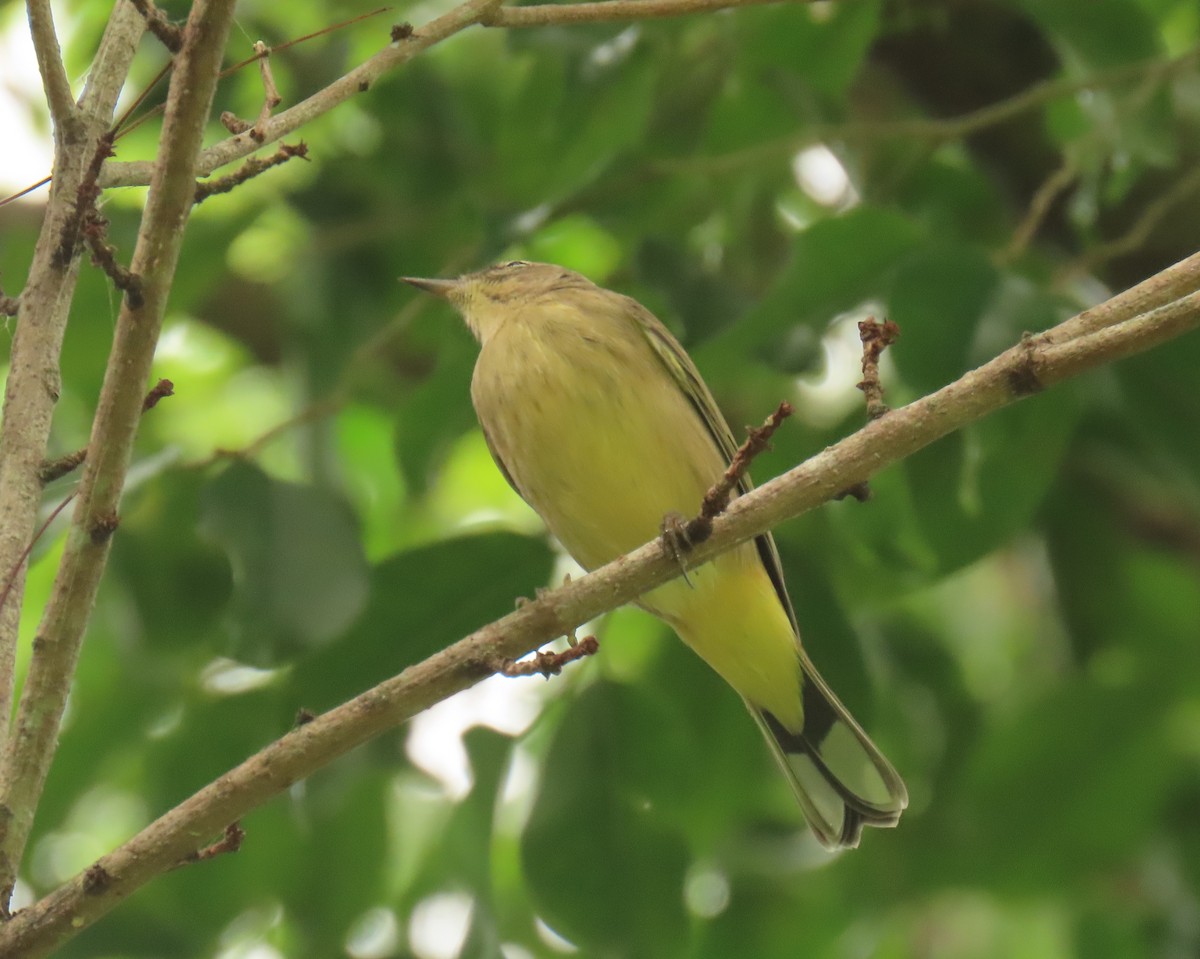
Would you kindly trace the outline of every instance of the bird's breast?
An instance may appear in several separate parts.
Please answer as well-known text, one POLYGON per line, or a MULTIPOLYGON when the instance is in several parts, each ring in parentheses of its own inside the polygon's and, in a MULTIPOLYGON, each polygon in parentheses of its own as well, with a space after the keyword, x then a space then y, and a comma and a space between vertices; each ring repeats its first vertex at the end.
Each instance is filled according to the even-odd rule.
POLYGON ((515 324, 492 337, 482 348, 472 381, 472 399, 490 445, 521 493, 580 564, 592 569, 655 537, 667 512, 696 513, 703 495, 724 469, 719 450, 685 394, 636 329, 612 336, 566 326, 545 326, 538 330, 515 324))

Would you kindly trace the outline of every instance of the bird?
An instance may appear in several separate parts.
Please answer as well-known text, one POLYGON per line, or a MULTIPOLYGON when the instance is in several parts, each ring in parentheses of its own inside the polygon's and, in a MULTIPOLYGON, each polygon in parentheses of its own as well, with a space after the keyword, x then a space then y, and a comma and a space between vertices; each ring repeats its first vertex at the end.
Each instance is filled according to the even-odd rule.
MULTIPOLYGON (((541 517, 549 531, 584 569, 593 570, 653 539, 662 532, 664 516, 693 515, 736 451, 733 435, 693 361, 665 325, 635 299, 601 287, 579 273, 554 264, 514 260, 449 279, 403 277, 404 282, 450 303, 460 314, 480 346, 471 381, 471 397, 488 449, 507 482, 541 517)), ((639 597, 638 604, 663 621, 742 697, 785 775, 815 838, 828 849, 858 846, 864 826, 894 827, 908 802, 901 777, 829 688, 804 650, 774 540, 768 532, 639 597)), ((743 476, 737 493, 748 492, 752 481, 743 476)))

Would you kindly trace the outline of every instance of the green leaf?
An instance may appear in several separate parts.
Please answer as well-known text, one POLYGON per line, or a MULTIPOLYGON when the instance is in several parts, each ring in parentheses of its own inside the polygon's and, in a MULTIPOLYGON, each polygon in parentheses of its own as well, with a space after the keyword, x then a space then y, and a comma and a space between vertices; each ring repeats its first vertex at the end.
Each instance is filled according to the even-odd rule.
POLYGON ((239 463, 228 469, 203 492, 200 514, 201 532, 226 550, 234 575, 234 612, 237 632, 236 651, 240 657, 263 664, 302 648, 324 645, 348 628, 365 606, 368 592, 367 565, 352 512, 342 500, 319 488, 277 481, 249 464, 239 463))

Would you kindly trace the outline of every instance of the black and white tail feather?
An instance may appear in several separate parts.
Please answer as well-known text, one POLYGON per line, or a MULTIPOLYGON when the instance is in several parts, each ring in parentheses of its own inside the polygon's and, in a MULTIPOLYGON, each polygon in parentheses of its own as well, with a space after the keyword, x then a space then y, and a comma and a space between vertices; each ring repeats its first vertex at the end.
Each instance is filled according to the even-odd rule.
MULTIPOLYGON (((857 847, 864 826, 894 827, 908 802, 903 781, 819 675, 797 640, 797 650, 803 677, 802 693, 803 727, 798 733, 788 729, 767 711, 747 702, 793 789, 814 835, 827 848, 857 847)), ((625 304, 668 371, 675 378, 701 418, 726 462, 733 459, 738 445, 706 385, 689 357, 652 315, 631 298, 625 304)), ((799 629, 773 538, 769 533, 755 539, 756 549, 798 637, 799 629)), ((754 483, 744 473, 738 483, 739 493, 749 492, 754 483)))
POLYGON ((800 733, 790 732, 769 712, 747 703, 795 794, 813 834, 824 847, 832 849, 857 847, 864 826, 887 827, 895 826, 907 804, 907 792, 900 777, 826 685, 802 651, 800 657, 804 684, 802 693, 804 722, 800 733))

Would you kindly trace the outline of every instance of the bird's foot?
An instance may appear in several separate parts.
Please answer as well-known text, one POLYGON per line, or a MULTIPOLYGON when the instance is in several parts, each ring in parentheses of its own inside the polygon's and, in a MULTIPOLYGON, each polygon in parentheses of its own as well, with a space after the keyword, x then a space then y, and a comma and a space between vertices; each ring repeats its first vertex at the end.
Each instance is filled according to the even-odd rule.
POLYGON ((688 575, 686 560, 687 553, 691 551, 694 545, 688 531, 688 520, 680 514, 675 512, 670 512, 663 517, 661 528, 661 537, 664 549, 680 568, 684 581, 690 587, 694 587, 688 575))

